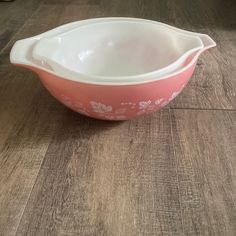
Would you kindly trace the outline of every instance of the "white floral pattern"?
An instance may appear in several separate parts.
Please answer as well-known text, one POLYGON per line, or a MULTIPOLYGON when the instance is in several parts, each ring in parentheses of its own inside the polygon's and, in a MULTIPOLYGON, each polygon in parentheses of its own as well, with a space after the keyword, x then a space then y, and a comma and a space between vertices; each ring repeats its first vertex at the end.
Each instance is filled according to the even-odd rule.
POLYGON ((163 102, 164 98, 160 98, 160 99, 155 100, 155 104, 158 105, 159 105, 163 102))
POLYGON ((146 109, 150 106, 151 102, 151 100, 147 100, 149 101, 140 101, 139 104, 139 109, 141 110, 146 109))
POLYGON ((175 92, 173 92, 169 100, 169 101, 175 98, 175 96, 176 98, 179 93, 179 91, 175 92))
POLYGON ((145 110, 149 111, 153 111, 155 109, 155 105, 149 105, 147 109, 145 110))
POLYGON ((123 114, 128 110, 125 108, 119 108, 115 110, 115 114, 123 114))
POLYGON ((110 120, 114 120, 115 118, 115 116, 111 115, 103 115, 105 116, 101 116, 104 117, 106 119, 110 120))
POLYGON ((126 106, 132 108, 130 109, 135 109, 136 105, 136 103, 130 102, 123 102, 119 104, 122 106, 126 106))
POLYGON ((146 113, 146 110, 141 110, 136 113, 137 115, 141 115, 146 113))
POLYGON ((125 120, 128 118, 126 116, 122 115, 116 115, 118 116, 112 115, 106 115, 102 116, 106 119, 111 120, 125 120))
POLYGON ((73 103, 73 106, 78 109, 80 109, 84 107, 82 103, 79 101, 77 101, 73 103))
POLYGON ((92 115, 102 118, 100 119, 115 120, 127 120, 129 116, 133 116, 136 112, 136 115, 148 114, 157 109, 165 106, 180 93, 181 89, 178 91, 176 91, 172 93, 169 99, 159 98, 152 100, 148 100, 140 101, 136 103, 132 102, 121 102, 119 107, 113 107, 109 104, 104 104, 100 102, 96 101, 90 101, 89 104, 90 106, 88 107, 79 100, 73 100, 68 96, 64 95, 66 94, 61 94, 60 97, 62 101, 65 105, 82 114, 89 116, 94 116, 92 115))
POLYGON ((126 120, 127 118, 127 117, 123 115, 120 115, 116 116, 116 119, 119 120, 126 120))
POLYGON ((108 113, 112 111, 112 106, 103 104, 99 102, 91 101, 90 104, 94 112, 99 113, 108 113))
POLYGON ((161 103, 160 106, 161 107, 162 107, 166 106, 169 102, 170 101, 165 101, 161 103))
POLYGON ((82 109, 78 110, 78 112, 84 115, 85 115, 89 116, 90 114, 85 110, 82 109))
POLYGON ((67 96, 63 94, 61 94, 61 101, 67 106, 71 107, 72 106, 72 102, 70 98, 70 97, 67 96))

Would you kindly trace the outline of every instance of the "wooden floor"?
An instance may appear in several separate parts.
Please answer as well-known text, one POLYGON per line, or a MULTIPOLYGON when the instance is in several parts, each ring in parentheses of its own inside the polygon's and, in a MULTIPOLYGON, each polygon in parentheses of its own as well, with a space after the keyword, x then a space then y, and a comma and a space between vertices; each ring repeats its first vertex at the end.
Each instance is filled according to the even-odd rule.
POLYGON ((200 0, 196 1, 182 0, 52 0, 43 1, 35 0, 17 0, 10 3, 0 3, 0 236, 19 235, 60 235, 105 236, 168 235, 191 235, 236 236, 236 0, 200 0), (160 21, 189 30, 206 33, 214 38, 218 46, 202 55, 192 79, 181 95, 165 108, 151 115, 126 122, 108 122, 95 120, 76 114, 57 102, 46 90, 39 81, 36 75, 23 69, 12 66, 9 62, 9 51, 16 40, 38 34, 61 24, 82 19, 105 16, 125 16, 146 18, 160 21))

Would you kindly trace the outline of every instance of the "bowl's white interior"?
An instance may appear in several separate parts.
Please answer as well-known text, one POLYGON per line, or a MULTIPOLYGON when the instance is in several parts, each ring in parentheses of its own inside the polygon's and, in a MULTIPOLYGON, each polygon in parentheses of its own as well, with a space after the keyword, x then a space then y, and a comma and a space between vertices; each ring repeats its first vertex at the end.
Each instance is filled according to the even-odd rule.
POLYGON ((202 47, 201 41, 198 37, 185 34, 164 26, 143 22, 133 22, 123 21, 117 22, 112 22, 98 23, 82 26, 54 37, 48 38, 44 38, 37 43, 33 51, 33 57, 47 62, 56 72, 60 73, 60 70, 67 69, 72 71, 91 75, 108 77, 131 76, 147 73, 159 70, 165 70, 170 73, 174 70, 178 63, 178 59, 189 51, 202 47))

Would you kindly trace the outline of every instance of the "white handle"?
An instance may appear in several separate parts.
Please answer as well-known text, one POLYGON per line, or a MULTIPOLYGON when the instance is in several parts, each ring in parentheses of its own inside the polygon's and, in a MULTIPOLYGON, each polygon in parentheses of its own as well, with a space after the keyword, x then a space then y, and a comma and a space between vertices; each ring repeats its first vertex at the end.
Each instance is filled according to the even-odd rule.
POLYGON ((34 66, 34 63, 31 62, 31 55, 34 45, 38 40, 38 39, 34 37, 35 38, 30 38, 16 41, 11 50, 10 55, 10 62, 14 64, 20 64, 25 65, 34 66))
POLYGON ((204 46, 203 50, 207 50, 208 49, 216 46, 216 42, 209 36, 205 34, 198 34, 198 35, 202 41, 202 42, 204 46))

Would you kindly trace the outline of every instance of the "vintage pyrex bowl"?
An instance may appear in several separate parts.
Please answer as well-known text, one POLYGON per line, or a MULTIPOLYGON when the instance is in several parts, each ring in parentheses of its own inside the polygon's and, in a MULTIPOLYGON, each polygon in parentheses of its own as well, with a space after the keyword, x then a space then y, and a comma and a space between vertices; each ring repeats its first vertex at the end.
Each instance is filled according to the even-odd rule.
POLYGON ((197 60, 202 52, 216 45, 214 41, 207 35, 186 31, 161 23, 148 20, 132 18, 121 18, 102 18, 86 20, 70 23, 33 37, 17 41, 11 50, 10 59, 12 63, 32 70, 38 74, 43 84, 55 98, 73 110, 94 118, 112 120, 126 120, 143 114, 147 114, 159 109, 167 104, 179 94, 188 82, 195 68, 197 60))

